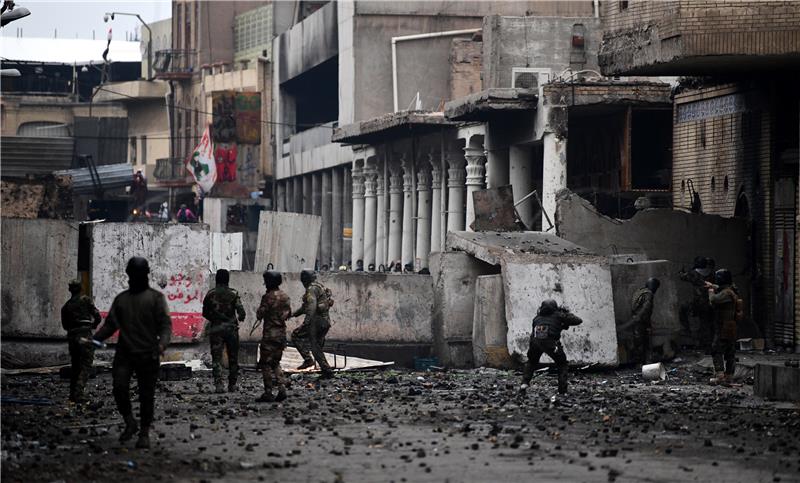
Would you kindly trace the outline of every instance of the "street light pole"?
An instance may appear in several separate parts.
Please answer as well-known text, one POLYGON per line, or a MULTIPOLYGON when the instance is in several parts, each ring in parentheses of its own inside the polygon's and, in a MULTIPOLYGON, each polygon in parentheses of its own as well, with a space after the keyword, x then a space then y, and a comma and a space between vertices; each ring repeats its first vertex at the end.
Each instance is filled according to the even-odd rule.
POLYGON ((132 16, 136 17, 148 31, 147 58, 148 62, 147 71, 147 80, 152 80, 152 32, 150 28, 144 20, 139 16, 141 15, 133 13, 117 12, 106 12, 104 16, 104 22, 108 22, 109 19, 114 20, 115 15, 119 15, 132 16))

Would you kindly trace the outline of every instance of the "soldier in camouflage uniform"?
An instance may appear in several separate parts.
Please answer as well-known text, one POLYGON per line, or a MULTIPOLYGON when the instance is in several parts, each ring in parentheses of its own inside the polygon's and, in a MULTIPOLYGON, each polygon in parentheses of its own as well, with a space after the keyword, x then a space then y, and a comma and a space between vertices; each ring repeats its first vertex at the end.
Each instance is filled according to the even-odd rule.
POLYGON ((279 272, 271 271, 265 271, 263 275, 266 290, 256 314, 257 320, 263 320, 263 328, 262 339, 260 343, 260 358, 259 363, 262 373, 265 391, 256 401, 261 402, 281 401, 286 399, 286 383, 280 365, 283 352, 287 344, 286 337, 286 321, 291 315, 289 297, 279 288, 282 282, 282 277, 279 272), (277 397, 272 394, 274 377, 278 387, 277 397))
POLYGON ((739 296, 733 283, 731 271, 725 269, 721 269, 715 272, 715 284, 708 283, 707 288, 710 306, 712 307, 714 316, 713 360, 716 376, 710 382, 715 383, 727 382, 733 378, 735 371, 735 355, 737 335, 737 303, 739 296))
POLYGON ((301 275, 301 281, 306 290, 301 307, 292 314, 293 317, 305 315, 304 323, 292 332, 292 340, 304 361, 298 369, 313 367, 315 359, 320 368, 323 378, 329 378, 333 376, 333 372, 324 356, 323 349, 325 337, 331 325, 329 317, 330 297, 324 286, 317 282, 315 272, 310 270, 302 270, 301 275))
POLYGON ((81 281, 76 279, 69 282, 68 287, 72 297, 65 303, 61 310, 61 316, 62 326, 67 333, 68 344, 71 361, 70 394, 69 400, 77 403, 85 401, 84 391, 93 363, 94 349, 92 345, 84 342, 90 338, 93 329, 101 323, 101 317, 91 298, 81 294, 81 281))
POLYGON ((238 362, 239 343, 238 322, 245 321, 245 312, 237 291, 228 287, 229 279, 229 271, 220 268, 215 275, 216 287, 208 292, 203 301, 203 315, 210 323, 208 330, 212 360, 212 371, 216 393, 225 393, 222 372, 222 361, 223 349, 227 349, 229 370, 228 391, 235 392, 239 369, 238 362))
POLYGON ((654 296, 660 285, 660 281, 656 278, 650 278, 646 282, 644 287, 637 290, 632 297, 631 306, 631 318, 626 324, 622 324, 618 329, 621 334, 632 328, 633 334, 633 346, 631 352, 631 359, 649 364, 651 358, 650 347, 651 318, 653 310, 654 300, 654 296))
POLYGON ((714 272, 708 269, 709 259, 699 256, 694 259, 694 266, 692 270, 688 272, 682 271, 679 274, 680 279, 691 284, 693 289, 693 296, 691 301, 683 304, 680 308, 679 317, 683 332, 687 335, 691 335, 689 316, 694 315, 700 319, 700 324, 698 336, 700 340, 700 345, 707 349, 710 348, 712 336, 712 325, 713 313, 710 308, 707 290, 705 286, 706 282, 713 281, 714 272))

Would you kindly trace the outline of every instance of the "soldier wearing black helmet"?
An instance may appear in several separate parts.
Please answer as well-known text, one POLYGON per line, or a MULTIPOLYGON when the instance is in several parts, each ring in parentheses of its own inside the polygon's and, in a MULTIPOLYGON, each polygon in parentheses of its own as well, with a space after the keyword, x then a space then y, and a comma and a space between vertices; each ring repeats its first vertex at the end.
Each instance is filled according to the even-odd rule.
POLYGON ((622 334, 631 328, 633 332, 631 352, 631 359, 641 362, 649 363, 651 358, 650 346, 651 319, 654 303, 654 296, 660 285, 660 281, 656 278, 651 277, 645 282, 644 286, 636 291, 632 297, 631 306, 631 318, 626 324, 622 324, 617 330, 622 334))
POLYGON ((62 326, 67 333, 68 346, 71 360, 70 385, 70 391, 69 400, 78 403, 85 401, 84 391, 93 364, 94 346, 80 342, 90 337, 91 333, 101 322, 101 317, 91 298, 81 294, 81 281, 76 279, 69 282, 68 286, 71 297, 64 305, 61 310, 61 318, 62 326))
POLYGON ((170 343, 172 326, 166 299, 162 293, 150 287, 148 277, 150 271, 148 261, 141 257, 133 257, 128 261, 126 272, 129 278, 129 288, 115 297, 104 323, 94 336, 94 340, 103 341, 119 330, 118 341, 112 367, 113 385, 113 393, 119 411, 125 422, 125 428, 119 438, 121 442, 129 440, 137 432, 138 424, 133 415, 130 397, 130 381, 135 372, 137 380, 140 405, 141 427, 136 445, 137 448, 150 448, 149 430, 153 420, 155 391, 160 365, 160 357, 170 343))
POLYGON ((292 340, 304 361, 298 369, 313 367, 315 361, 319 365, 323 378, 329 378, 333 376, 333 372, 324 356, 323 349, 325 337, 330 328, 329 309, 332 304, 330 292, 321 284, 316 281, 316 273, 311 270, 302 270, 301 275, 301 282, 306 289, 301 307, 292 314, 293 317, 305 315, 303 323, 292 332, 292 340))
POLYGON ((239 344, 238 323, 245 320, 246 315, 238 292, 228 286, 230 277, 228 270, 220 269, 215 276, 216 286, 207 293, 203 301, 203 316, 211 323, 208 330, 212 360, 212 376, 214 381, 216 393, 224 393, 222 358, 224 350, 227 350, 229 371, 228 380, 228 392, 235 392, 239 369, 238 360, 239 344))
POLYGON ((687 272, 682 270, 679 274, 680 279, 692 285, 693 295, 691 300, 681 305, 679 313, 680 324, 685 335, 691 335, 689 316, 693 315, 699 318, 700 324, 698 334, 701 346, 707 349, 711 347, 712 331, 712 319, 713 315, 708 302, 708 294, 705 285, 715 274, 709 267, 709 260, 713 263, 713 259, 697 256, 694 260, 692 271, 687 272))
POLYGON ((558 391, 563 394, 567 392, 567 381, 568 363, 560 341, 561 332, 569 327, 581 324, 582 320, 564 307, 559 307, 555 301, 550 299, 543 301, 533 322, 533 330, 530 338, 529 349, 527 355, 528 359, 523 376, 523 387, 527 386, 539 364, 542 354, 546 354, 553 359, 558 369, 558 391))
POLYGON ((286 383, 280 365, 283 352, 287 344, 286 337, 286 321, 291 315, 289 296, 279 288, 282 282, 282 277, 279 272, 271 271, 264 271, 263 276, 266 292, 262 297, 261 302, 256 314, 257 320, 263 320, 263 330, 260 345, 260 356, 259 363, 262 373, 265 392, 255 401, 262 402, 283 401, 286 397, 286 383), (277 384, 278 394, 273 396, 273 378, 277 384))
POLYGON ((712 350, 713 360, 715 371, 715 378, 710 382, 715 383, 722 383, 732 378, 735 370, 735 351, 737 336, 737 310, 741 302, 733 284, 731 272, 725 268, 715 271, 715 284, 708 283, 707 287, 710 306, 713 308, 713 318, 714 336, 712 350))

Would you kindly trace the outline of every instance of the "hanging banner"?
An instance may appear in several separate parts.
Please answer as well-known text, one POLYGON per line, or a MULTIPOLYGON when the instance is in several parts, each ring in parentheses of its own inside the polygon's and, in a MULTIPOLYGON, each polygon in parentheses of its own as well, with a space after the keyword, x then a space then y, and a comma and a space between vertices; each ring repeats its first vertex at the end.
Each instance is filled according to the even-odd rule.
POLYGON ((252 144, 261 144, 261 92, 240 92, 235 94, 235 118, 236 138, 239 143, 252 144))
POLYGON ((214 185, 217 179, 217 173, 209 127, 207 126, 199 143, 192 153, 186 164, 186 168, 192 175, 204 193, 208 193, 214 185))

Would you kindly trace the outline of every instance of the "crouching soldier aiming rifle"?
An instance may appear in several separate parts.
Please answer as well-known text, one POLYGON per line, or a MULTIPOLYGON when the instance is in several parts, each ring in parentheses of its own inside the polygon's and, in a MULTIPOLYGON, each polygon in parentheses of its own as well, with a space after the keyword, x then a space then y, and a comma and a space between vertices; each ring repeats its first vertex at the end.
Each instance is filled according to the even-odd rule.
POLYGON ((528 359, 523 376, 523 388, 527 387, 534 373, 539 367, 542 354, 546 354, 553 359, 558 369, 558 392, 564 395, 567 391, 567 384, 568 362, 560 341, 561 332, 571 326, 576 326, 582 324, 582 319, 572 314, 567 308, 558 306, 556 301, 549 299, 543 301, 533 321, 533 328, 527 355, 528 359))

